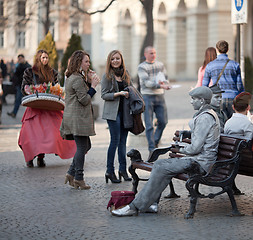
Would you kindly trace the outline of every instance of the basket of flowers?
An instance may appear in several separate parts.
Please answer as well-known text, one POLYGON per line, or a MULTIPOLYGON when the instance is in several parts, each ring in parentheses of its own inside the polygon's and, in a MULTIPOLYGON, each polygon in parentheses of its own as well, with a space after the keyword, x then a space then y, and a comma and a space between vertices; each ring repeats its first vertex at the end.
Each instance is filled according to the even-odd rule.
POLYGON ((24 96, 22 99, 22 105, 28 107, 47 110, 60 110, 58 111, 64 110, 65 104, 63 97, 63 88, 58 83, 54 85, 53 86, 51 82, 50 83, 46 83, 35 85, 26 85, 24 89, 24 90, 28 95, 24 96))

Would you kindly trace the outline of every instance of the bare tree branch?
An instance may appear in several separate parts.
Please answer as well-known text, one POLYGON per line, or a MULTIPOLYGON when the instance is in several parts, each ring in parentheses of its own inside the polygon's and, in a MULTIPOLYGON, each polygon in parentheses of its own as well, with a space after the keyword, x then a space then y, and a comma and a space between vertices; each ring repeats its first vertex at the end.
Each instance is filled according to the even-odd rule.
POLYGON ((84 10, 78 7, 76 7, 79 12, 89 15, 92 15, 98 13, 102 13, 106 11, 112 4, 114 1, 117 1, 115 0, 111 0, 109 4, 103 9, 102 10, 98 10, 91 12, 84 10))
POLYGON ((139 0, 144 7, 144 1, 146 0, 139 0))

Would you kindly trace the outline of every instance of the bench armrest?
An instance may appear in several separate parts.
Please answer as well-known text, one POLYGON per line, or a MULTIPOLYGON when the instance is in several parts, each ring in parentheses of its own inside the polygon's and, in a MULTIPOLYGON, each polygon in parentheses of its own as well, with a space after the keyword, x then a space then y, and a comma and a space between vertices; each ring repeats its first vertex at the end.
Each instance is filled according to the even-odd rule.
POLYGON ((154 149, 152 153, 150 155, 147 161, 148 162, 153 162, 157 160, 160 155, 165 154, 172 148, 172 145, 168 146, 170 147, 158 148, 154 149))

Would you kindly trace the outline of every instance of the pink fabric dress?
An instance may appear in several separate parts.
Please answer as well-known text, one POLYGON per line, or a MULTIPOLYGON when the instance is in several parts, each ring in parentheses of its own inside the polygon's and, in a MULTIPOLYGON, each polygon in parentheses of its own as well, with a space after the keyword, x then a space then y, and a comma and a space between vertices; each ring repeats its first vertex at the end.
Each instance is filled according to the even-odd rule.
MULTIPOLYGON (((201 66, 198 71, 198 80, 196 85, 195 88, 202 86, 203 79, 205 71, 205 67, 204 69, 203 66, 201 66)), ((212 80, 211 80, 209 84, 209 87, 213 85, 212 80)))
POLYGON ((59 129, 62 121, 63 113, 60 111, 52 111, 36 109, 27 107, 23 116, 22 121, 22 125, 19 138, 18 143, 23 152, 26 162, 34 159, 37 155, 41 153, 50 154, 50 153, 57 154, 60 158, 65 159, 72 158, 75 154, 76 150, 76 146, 75 141, 71 140, 66 140, 62 139, 59 129))

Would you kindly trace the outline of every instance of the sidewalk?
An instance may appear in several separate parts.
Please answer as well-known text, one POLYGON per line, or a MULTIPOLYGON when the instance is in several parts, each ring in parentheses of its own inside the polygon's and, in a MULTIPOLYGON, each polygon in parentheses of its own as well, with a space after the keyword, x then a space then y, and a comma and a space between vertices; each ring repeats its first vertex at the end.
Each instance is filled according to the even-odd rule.
MULTIPOLYGON (((115 239, 127 240, 132 239, 140 240, 153 239, 165 240, 170 239, 188 239, 192 240, 213 239, 252 239, 253 232, 252 227, 253 218, 252 213, 253 208, 252 203, 253 195, 252 178, 243 176, 236 177, 238 187, 244 192, 245 196, 236 196, 238 208, 246 216, 232 218, 226 215, 231 211, 230 201, 226 195, 219 196, 214 199, 200 199, 194 219, 188 220, 182 218, 189 208, 189 198, 183 182, 178 180, 173 180, 176 192, 182 197, 171 201, 162 197, 170 192, 166 188, 160 201, 158 214, 140 214, 136 217, 117 218, 112 216, 106 209, 112 191, 121 190, 132 190, 131 182, 123 182, 119 184, 106 184, 104 176, 106 163, 106 153, 109 142, 109 135, 106 123, 100 116, 96 122, 96 136, 92 137, 92 148, 87 155, 85 163, 85 179, 92 189, 85 191, 76 190, 64 184, 64 177, 72 159, 62 160, 54 155, 46 155, 45 159, 47 166, 42 169, 36 167, 32 169, 26 168, 23 155, 17 145, 17 138, 21 126, 20 122, 25 108, 21 108, 15 120, 5 114, 13 108, 11 96, 8 106, 3 106, 2 124, 0 130, 0 240, 13 239, 35 240, 45 239, 49 240, 100 239, 106 240, 115 239)), ((175 129, 188 129, 188 121, 194 113, 189 101, 188 92, 193 83, 180 82, 170 91, 166 93, 166 101, 168 108, 169 122, 162 138, 161 147, 170 144, 175 129)), ((138 136, 129 135, 127 150, 138 148, 145 160, 148 154, 145 135, 138 136)), ((102 112, 102 103, 99 90, 94 102, 98 104, 100 113, 102 112)), ((201 186, 201 191, 206 194, 209 188, 201 186)), ((142 171, 141 176, 148 177, 148 173, 142 171)), ((145 184, 141 181, 140 188, 145 184)))

